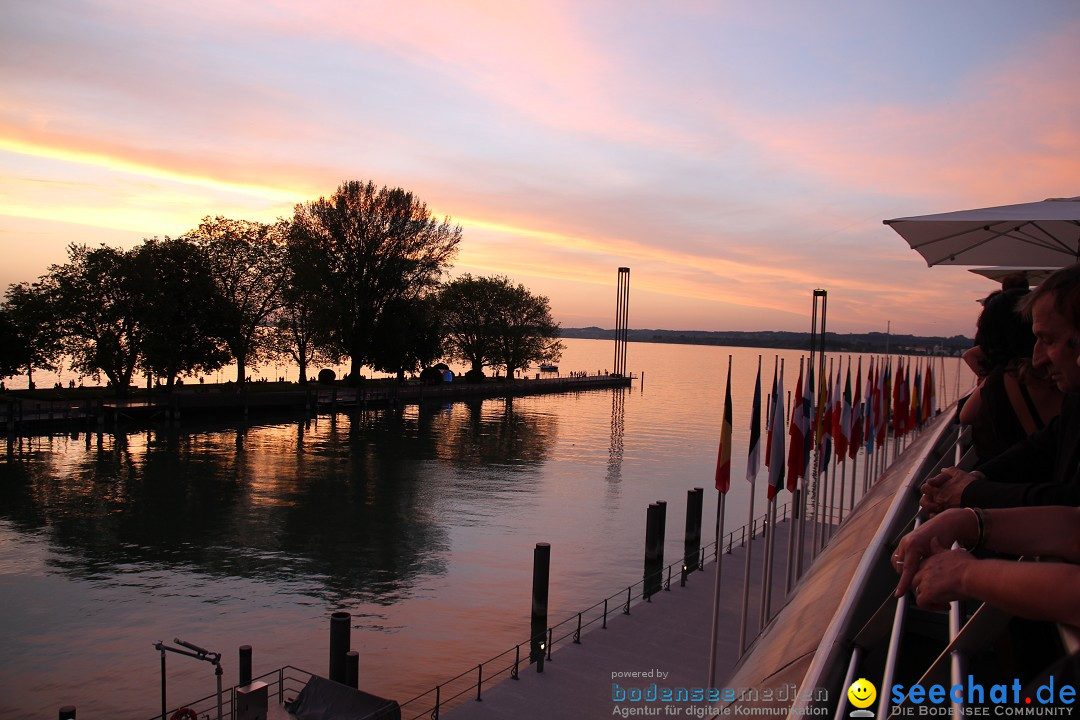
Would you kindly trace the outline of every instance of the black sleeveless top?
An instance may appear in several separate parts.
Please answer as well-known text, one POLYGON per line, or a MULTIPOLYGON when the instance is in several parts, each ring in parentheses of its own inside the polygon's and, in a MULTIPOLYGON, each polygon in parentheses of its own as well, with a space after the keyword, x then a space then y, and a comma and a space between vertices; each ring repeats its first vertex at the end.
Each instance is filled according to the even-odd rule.
MULTIPOLYGON (((1005 370, 999 367, 993 370, 985 379, 980 388, 980 406, 972 427, 972 440, 980 464, 987 461, 1018 442, 1024 439, 1027 435, 1013 408, 1005 386, 1005 370)), ((1020 381, 1019 386, 1021 394, 1037 428, 1041 430, 1044 425, 1025 385, 1020 381)))

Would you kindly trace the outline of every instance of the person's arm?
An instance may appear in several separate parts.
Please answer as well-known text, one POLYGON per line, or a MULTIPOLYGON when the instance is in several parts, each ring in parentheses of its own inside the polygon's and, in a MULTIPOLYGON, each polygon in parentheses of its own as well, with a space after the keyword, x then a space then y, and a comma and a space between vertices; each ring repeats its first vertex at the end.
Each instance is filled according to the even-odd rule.
POLYGON ((981 383, 971 393, 965 401, 958 415, 958 420, 961 424, 970 425, 974 424, 976 418, 981 406, 981 383))
POLYGON ((1034 620, 1057 622, 1080 627, 1080 604, 1075 601, 1080 595, 1080 566, 1055 562, 1029 562, 975 559, 970 553, 959 549, 939 553, 926 560, 914 578, 915 598, 920 607, 943 610, 953 600, 975 599, 1016 615, 1034 620))
POLYGON ((896 591, 897 597, 906 593, 923 562, 935 553, 935 548, 950 548, 954 541, 967 548, 981 547, 1014 555, 1051 556, 1072 562, 1080 562, 1080 508, 1072 507, 1051 506, 1047 507, 1023 507, 977 511, 970 508, 950 509, 933 518, 902 538, 892 558, 892 564, 901 576, 896 591))

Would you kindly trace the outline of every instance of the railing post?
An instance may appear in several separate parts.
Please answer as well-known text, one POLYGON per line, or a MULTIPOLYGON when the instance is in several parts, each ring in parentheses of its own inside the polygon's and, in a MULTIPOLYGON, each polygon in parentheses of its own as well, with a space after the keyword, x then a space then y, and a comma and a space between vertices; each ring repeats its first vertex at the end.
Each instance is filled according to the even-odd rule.
POLYGON ((604 603, 604 609, 603 616, 602 629, 607 629, 607 624, 606 624, 608 612, 608 600, 609 599, 605 598, 604 603))
POLYGON ((520 644, 515 646, 515 661, 510 675, 512 679, 519 680, 520 649, 520 644))
POLYGON ((579 612, 577 615, 577 628, 573 640, 574 644, 580 644, 582 621, 582 614, 579 612))
POLYGON ((477 692, 476 701, 481 703, 482 699, 481 697, 483 674, 483 665, 482 663, 478 665, 478 671, 477 692))

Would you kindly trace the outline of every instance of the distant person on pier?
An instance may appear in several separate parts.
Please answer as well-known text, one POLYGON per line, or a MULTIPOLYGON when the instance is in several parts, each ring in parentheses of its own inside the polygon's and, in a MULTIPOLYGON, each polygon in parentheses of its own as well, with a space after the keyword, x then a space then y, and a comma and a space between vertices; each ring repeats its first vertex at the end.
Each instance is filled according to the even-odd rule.
POLYGON ((1077 364, 1080 353, 1080 268, 1080 262, 1057 271, 1023 299, 1021 310, 1032 319, 1032 330, 1036 339, 1032 360, 1035 369, 1045 369, 1049 379, 1065 396, 1060 414, 1047 427, 1008 449, 971 473, 949 467, 922 485, 921 508, 933 514, 952 507, 1010 507, 1044 505, 1080 505, 1080 368, 1077 364))
POLYGON ((960 423, 972 426, 974 447, 980 464, 984 464, 1008 448, 1045 427, 1060 412, 1063 394, 1049 379, 1044 369, 1032 367, 1032 358, 1036 340, 1031 328, 1031 318, 1022 316, 1019 306, 1030 291, 1025 288, 996 291, 983 301, 983 309, 978 320, 974 346, 964 354, 964 359, 979 378, 979 383, 960 410, 960 423))

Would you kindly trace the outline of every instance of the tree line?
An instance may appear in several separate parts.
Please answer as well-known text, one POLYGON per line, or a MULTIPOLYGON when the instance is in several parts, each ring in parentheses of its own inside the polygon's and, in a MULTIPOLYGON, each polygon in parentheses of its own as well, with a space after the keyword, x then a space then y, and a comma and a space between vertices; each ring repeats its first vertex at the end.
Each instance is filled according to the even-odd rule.
POLYGON ((510 376, 534 363, 558 361, 563 347, 547 300, 503 276, 446 278, 463 232, 449 217, 438 219, 412 192, 352 180, 341 185, 332 195, 296 205, 292 218, 265 223, 211 216, 181 237, 150 238, 130 250, 71 244, 66 263, 51 266, 37 281, 11 284, 0 307, 0 378, 25 373, 32 388, 34 370, 59 370, 66 364, 81 376, 106 377, 118 394, 125 394, 136 371, 161 379, 170 390, 178 378, 213 371, 235 361, 238 385, 246 381, 248 369, 269 360, 293 361, 303 384, 313 364, 349 362, 349 379, 359 381, 363 366, 404 377, 443 359, 468 363, 470 380, 482 378, 485 366, 510 376))

